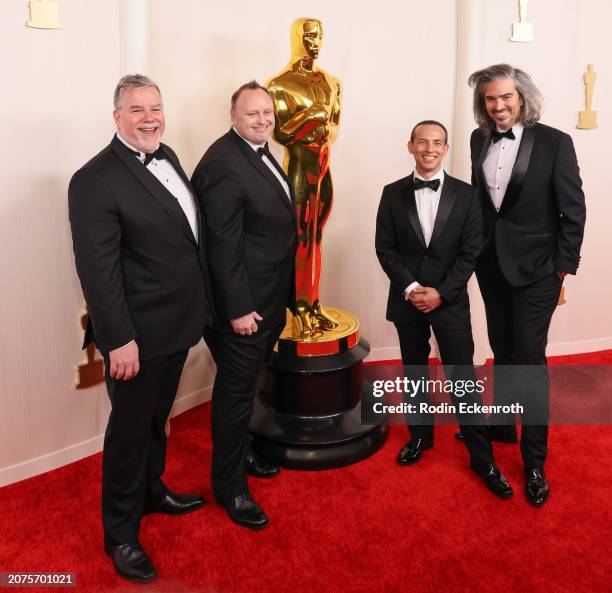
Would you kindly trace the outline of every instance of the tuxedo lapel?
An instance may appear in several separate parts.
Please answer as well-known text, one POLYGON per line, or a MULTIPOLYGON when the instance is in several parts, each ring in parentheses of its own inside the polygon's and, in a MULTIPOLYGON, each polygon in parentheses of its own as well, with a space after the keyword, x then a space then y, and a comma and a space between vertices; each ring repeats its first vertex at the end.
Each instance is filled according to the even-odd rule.
POLYGON ((202 223, 200 205, 190 181, 175 155, 166 145, 163 145, 166 156, 187 187, 193 198, 193 202, 195 206, 197 215, 196 219, 198 226, 198 234, 200 238, 200 243, 202 243, 201 239, 202 235, 202 223))
POLYGON ((413 175, 408 178, 408 182, 401 191, 401 193, 403 200, 403 204, 407 212, 410 223, 420 242, 425 250, 427 247, 425 241, 416 206, 416 202, 414 194, 413 175))
POLYGON ((441 194, 432 234, 430 241, 430 245, 434 244, 440 236, 447 221, 455 201, 456 196, 455 192, 452 188, 452 180, 445 173, 444 182, 442 188, 441 194))
POLYGON ((509 182, 499 211, 500 215, 505 215, 515 204, 522 190, 530 160, 532 150, 534 141, 535 131, 535 127, 525 127, 523 132, 517 156, 509 182))
POLYGON ((483 165, 489 148, 491 143, 491 134, 486 134, 483 138, 483 143, 478 158, 476 169, 477 187, 482 188, 485 193, 489 197, 489 201, 492 207, 495 207, 494 200, 489 191, 487 182, 484 173, 483 165))
MULTIPOLYGON (((290 188, 291 200, 287 195, 283 187, 277 178, 267 165, 263 161, 261 157, 232 129, 230 135, 236 144, 252 166, 269 182, 276 191, 284 206, 290 210, 295 218, 294 197, 290 188)), ((289 182, 283 172, 283 176, 289 185, 289 182)))
MULTIPOLYGON (((144 186, 153 199, 155 199, 182 231, 192 242, 197 243, 186 216, 178 201, 163 185, 123 144, 115 135, 111 143, 111 146, 114 152, 135 176, 144 186)), ((170 162, 175 166, 174 160, 170 158, 170 162)), ((181 174, 179 165, 177 172, 181 174)))

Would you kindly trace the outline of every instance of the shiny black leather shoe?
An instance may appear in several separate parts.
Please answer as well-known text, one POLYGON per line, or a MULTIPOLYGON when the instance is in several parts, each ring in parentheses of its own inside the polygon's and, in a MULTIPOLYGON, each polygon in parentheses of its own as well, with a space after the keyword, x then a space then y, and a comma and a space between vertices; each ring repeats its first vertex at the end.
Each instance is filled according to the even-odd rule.
POLYGON ((173 515, 180 515, 192 512, 204 506, 205 502, 202 496, 189 494, 183 494, 168 492, 162 499, 154 501, 149 501, 144 504, 143 515, 154 513, 173 515))
POLYGON ((508 425, 488 425, 486 428, 486 433, 490 441, 512 444, 518 442, 518 435, 516 426, 508 425))
POLYGON ((249 493, 234 497, 226 501, 217 498, 218 502, 226 509, 231 520, 239 525, 254 530, 259 530, 265 527, 269 521, 265 514, 249 493))
POLYGON ((538 469, 533 469, 527 472, 526 493, 527 498, 531 504, 537 507, 542 506, 547 499, 549 494, 549 486, 542 470, 538 469))
POLYGON ((420 438, 416 439, 412 438, 400 451, 397 460, 398 464, 403 466, 415 464, 419 461, 424 451, 433 447, 433 439, 428 439, 420 438))
POLYGON ((513 491, 511 486, 508 481, 498 468, 495 463, 490 463, 484 472, 478 472, 483 478, 488 489, 497 496, 504 499, 507 499, 513 496, 513 491))
POLYGON ((277 476, 280 472, 280 466, 273 464, 262 458, 253 451, 250 451, 245 458, 245 464, 247 473, 252 476, 262 478, 271 478, 277 476))
POLYGON ((156 572, 150 560, 138 542, 115 545, 105 542, 105 553, 111 557, 115 569, 118 575, 128 580, 141 583, 147 582, 156 577, 156 572))

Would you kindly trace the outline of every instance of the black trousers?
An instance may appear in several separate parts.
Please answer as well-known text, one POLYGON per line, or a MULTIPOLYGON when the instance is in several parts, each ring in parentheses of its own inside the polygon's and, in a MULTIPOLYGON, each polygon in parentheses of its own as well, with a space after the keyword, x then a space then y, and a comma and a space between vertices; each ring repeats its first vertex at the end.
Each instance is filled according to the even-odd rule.
MULTIPOLYGON (((411 324, 396 324, 405 374, 416 380, 422 379, 426 380, 429 376, 427 368, 430 351, 429 338, 432 329, 436 338, 447 378, 453 380, 476 380, 473 364, 474 345, 469 319, 463 329, 446 329, 430 323, 428 317, 423 313, 411 324)), ((483 418, 473 414, 467 415, 458 413, 457 417, 470 456, 471 466, 477 473, 484 473, 488 465, 493 462, 493 454, 491 445, 485 433, 483 418)), ((417 416, 407 415, 407 421, 412 438, 433 438, 434 426, 434 419, 432 414, 421 414, 417 416)), ((461 400, 481 404, 481 396, 476 393, 459 398, 451 393, 452 402, 456 407, 461 400)), ((431 403, 428 391, 422 391, 414 398, 407 397, 405 402, 416 403, 431 403)))
POLYGON ((213 439, 212 486, 216 497, 223 501, 247 493, 248 487, 244 460, 250 444, 248 425, 251 417, 259 373, 272 352, 273 347, 284 328, 284 324, 270 330, 261 330, 250 336, 241 336, 233 333, 207 328, 204 337, 217 366, 217 370, 212 395, 212 435, 213 439))
POLYGON ((168 492, 162 480, 165 466, 167 440, 165 426, 173 404, 187 354, 186 350, 169 356, 140 362, 140 372, 130 381, 116 380, 110 377, 108 357, 105 358, 105 376, 108 393, 112 407, 105 435, 103 453, 102 504, 102 516, 105 540, 115 545, 137 542, 144 501, 162 498, 168 492))
MULTIPOLYGON (((485 305, 489 342, 494 354, 494 403, 503 405, 518 402, 522 404, 524 409, 522 416, 521 452, 526 470, 543 467, 547 455, 548 417, 550 390, 545 356, 549 329, 552 317, 558 302, 562 281, 555 271, 529 286, 515 287, 507 282, 495 258, 485 268, 476 270, 477 279, 485 305)), ((492 419, 492 423, 499 425, 515 425, 515 418, 511 415, 500 415, 492 419)))

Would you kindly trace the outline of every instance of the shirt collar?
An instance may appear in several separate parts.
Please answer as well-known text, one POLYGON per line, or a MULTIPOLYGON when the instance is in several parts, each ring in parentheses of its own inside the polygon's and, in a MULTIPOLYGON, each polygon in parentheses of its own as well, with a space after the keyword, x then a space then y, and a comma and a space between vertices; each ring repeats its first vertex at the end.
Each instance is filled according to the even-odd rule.
POLYGON ((260 144, 255 144, 253 143, 241 136, 234 126, 232 126, 233 131, 245 142, 246 142, 256 153, 259 148, 263 148, 264 147, 266 143, 260 144))
MULTIPOLYGON (((432 176, 429 180, 439 179, 441 184, 443 183, 444 179, 444 170, 441 168, 436 174, 432 176)), ((424 181, 426 181, 422 176, 417 173, 416 168, 413 172, 413 174, 415 179, 420 179, 424 181)))
MULTIPOLYGON (((517 122, 511 128, 516 140, 520 140, 521 139, 524 128, 524 127, 521 123, 517 122)), ((501 133, 503 133, 504 132, 497 127, 496 126, 496 130, 501 133)))

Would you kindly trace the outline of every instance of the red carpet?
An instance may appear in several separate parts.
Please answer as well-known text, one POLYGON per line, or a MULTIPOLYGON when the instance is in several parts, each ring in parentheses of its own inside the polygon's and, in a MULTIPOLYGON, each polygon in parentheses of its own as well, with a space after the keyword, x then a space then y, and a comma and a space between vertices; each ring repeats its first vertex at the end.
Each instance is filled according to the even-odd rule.
MULTIPOLYGON (((454 427, 440 427, 436 432, 436 444, 416 467, 402 468, 395 464, 396 453, 408 438, 405 427, 392 427, 386 446, 369 460, 346 468, 321 472, 284 471, 271 481, 251 479, 251 490, 271 519, 269 528, 257 533, 235 526, 212 500, 210 485, 210 407, 207 403, 174 419, 168 455, 167 483, 179 492, 202 492, 210 503, 201 511, 182 517, 150 516, 143 520, 141 539, 161 577, 150 585, 132 585, 117 577, 102 550, 102 534, 99 515, 100 455, 96 455, 55 471, 0 489, 0 571, 76 571, 77 589, 30 588, 26 591, 124 592, 142 589, 150 592, 263 593, 416 593, 609 592, 612 579, 612 564, 609 551, 612 522, 612 468, 608 458, 612 445, 612 430, 610 426, 551 427, 547 473, 551 487, 551 498, 541 510, 530 507, 523 496, 522 468, 517 444, 495 446, 497 462, 514 486, 515 496, 507 501, 496 499, 467 468, 467 452, 453 437, 454 427)), ((612 353, 599 356, 599 363, 612 361, 612 353)), ((571 363, 586 364, 574 357, 571 363)))

